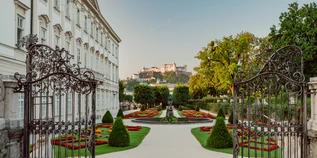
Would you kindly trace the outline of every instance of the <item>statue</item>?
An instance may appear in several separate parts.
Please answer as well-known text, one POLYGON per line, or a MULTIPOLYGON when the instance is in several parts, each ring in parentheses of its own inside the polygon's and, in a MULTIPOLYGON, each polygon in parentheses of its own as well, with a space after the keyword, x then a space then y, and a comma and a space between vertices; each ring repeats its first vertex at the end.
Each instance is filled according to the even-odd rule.
POLYGON ((168 102, 169 106, 165 109, 167 109, 166 116, 166 117, 173 116, 174 116, 173 111, 172 101, 172 97, 170 96, 168 100, 168 102))

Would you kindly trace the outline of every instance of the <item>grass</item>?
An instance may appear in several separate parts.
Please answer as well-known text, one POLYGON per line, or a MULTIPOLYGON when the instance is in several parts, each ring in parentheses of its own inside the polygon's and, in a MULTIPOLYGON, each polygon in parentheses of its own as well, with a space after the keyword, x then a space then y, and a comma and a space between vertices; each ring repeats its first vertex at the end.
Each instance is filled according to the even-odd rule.
MULTIPOLYGON (((213 151, 226 153, 231 154, 233 154, 233 148, 225 148, 221 149, 208 147, 207 144, 207 140, 210 134, 207 132, 201 132, 199 127, 197 128, 193 128, 191 131, 191 132, 195 137, 197 140, 201 145, 203 147, 206 149, 213 151)), ((256 151, 253 149, 250 150, 250 155, 248 155, 248 150, 245 146, 243 149, 243 155, 246 157, 253 157, 255 156, 255 152, 257 152, 257 156, 264 157, 268 157, 269 153, 269 152, 263 150, 261 154, 261 150, 256 150, 256 151)), ((270 156, 272 158, 277 158, 281 157, 281 147, 270 152, 270 156)), ((240 148, 239 156, 240 155, 241 157, 242 149, 243 148, 240 148)), ((262 138, 258 138, 259 140, 262 138)))
POLYGON ((164 110, 161 110, 158 115, 157 115, 152 118, 159 118, 161 115, 163 111, 164 110))
POLYGON ((183 115, 181 111, 177 111, 181 118, 185 118, 187 117, 183 115))
MULTIPOLYGON (((131 149, 136 147, 141 144, 141 143, 145 137, 150 131, 150 128, 148 127, 141 127, 143 128, 139 131, 129 131, 130 135, 130 145, 126 147, 114 147, 107 145, 109 144, 99 145, 95 146, 95 154, 98 155, 106 154, 108 153, 121 151, 131 149)), ((63 157, 61 158, 67 157, 71 157, 80 155, 81 156, 89 155, 89 153, 88 148, 80 149, 75 150, 73 151, 70 149, 62 147, 63 146, 55 146, 55 157, 63 157), (58 155, 59 151, 61 154, 61 156, 58 155)), ((105 135, 109 135, 108 130, 108 128, 98 128, 104 130, 102 133, 102 137, 98 138, 95 139, 97 140, 107 140, 103 137, 105 137, 105 135)), ((76 136, 77 138, 78 140, 78 136, 76 136)))

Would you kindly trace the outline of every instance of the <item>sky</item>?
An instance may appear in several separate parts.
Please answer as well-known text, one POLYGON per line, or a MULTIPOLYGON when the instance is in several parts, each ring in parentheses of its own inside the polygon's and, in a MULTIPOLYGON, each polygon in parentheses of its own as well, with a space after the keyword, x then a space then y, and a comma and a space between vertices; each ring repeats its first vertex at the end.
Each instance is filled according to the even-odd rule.
MULTIPOLYGON (((133 74, 138 72, 142 67, 148 67, 159 66, 162 64, 169 64, 176 63, 177 66, 187 65, 187 70, 195 73, 193 68, 199 65, 199 60, 194 58, 197 53, 212 40, 219 39, 225 36, 235 35, 242 32, 249 32, 258 37, 264 37, 269 35, 271 25, 279 25, 279 17, 281 13, 287 11, 288 5, 295 0, 99 0, 99 7, 104 17, 122 40, 119 46, 119 75, 120 79, 125 79, 133 74)), ((313 2, 313 0, 302 0, 297 3, 301 4, 313 2)))

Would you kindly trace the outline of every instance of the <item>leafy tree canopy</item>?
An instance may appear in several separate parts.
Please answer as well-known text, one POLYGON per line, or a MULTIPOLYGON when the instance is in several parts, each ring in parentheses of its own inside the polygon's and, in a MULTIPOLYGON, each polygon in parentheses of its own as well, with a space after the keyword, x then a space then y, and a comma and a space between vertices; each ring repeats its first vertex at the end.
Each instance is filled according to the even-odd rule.
POLYGON ((313 60, 317 58, 317 25, 316 20, 317 22, 317 6, 315 2, 309 4, 305 4, 300 8, 297 2, 289 4, 288 12, 282 12, 279 18, 280 20, 279 27, 274 25, 270 28, 271 30, 269 36, 272 37, 268 40, 272 43, 274 49, 278 49, 284 46, 289 45, 294 45, 298 46, 303 50, 304 54, 304 72, 306 76, 306 79, 313 76, 317 76, 317 62, 313 60))

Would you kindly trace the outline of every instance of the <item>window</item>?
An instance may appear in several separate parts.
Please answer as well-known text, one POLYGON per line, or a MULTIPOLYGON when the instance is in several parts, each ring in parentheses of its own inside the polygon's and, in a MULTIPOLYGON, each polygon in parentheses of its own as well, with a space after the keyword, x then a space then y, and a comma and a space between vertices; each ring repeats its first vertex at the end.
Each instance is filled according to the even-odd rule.
POLYGON ((93 22, 91 22, 91 36, 93 36, 93 32, 94 28, 93 22))
POLYGON ((101 109, 99 108, 100 106, 100 93, 98 93, 97 96, 97 110, 101 109))
POLYGON ((45 28, 41 27, 41 33, 40 31, 41 36, 40 34, 41 38, 41 44, 46 44, 46 34, 47 30, 45 28))
POLYGON ((55 116, 59 116, 60 114, 59 108, 60 106, 60 98, 59 97, 61 96, 58 95, 56 96, 55 97, 55 107, 54 105, 55 109, 55 116))
POLYGON ((84 66, 86 69, 87 61, 87 53, 89 52, 85 51, 84 55, 85 53, 84 57, 85 55, 84 60, 84 66))
POLYGON ((98 71, 98 64, 99 60, 98 62, 98 56, 96 56, 96 62, 95 60, 96 64, 96 71, 98 71))
POLYGON ((101 96, 102 100, 101 107, 104 107, 105 103, 105 102, 104 98, 105 100, 104 91, 101 96))
POLYGON ((68 93, 67 100, 67 108, 68 114, 72 114, 72 93, 70 93, 69 95, 68 93))
POLYGON ((46 102, 47 104, 47 99, 46 101, 47 98, 45 93, 43 93, 42 96, 42 100, 41 104, 42 108, 42 118, 46 118, 46 113, 47 113, 46 109, 47 105, 46 102))
POLYGON ((55 46, 59 47, 59 45, 60 37, 56 35, 55 36, 55 46))
POLYGON ((114 55, 114 44, 112 44, 112 55, 114 55))
POLYGON ((118 47, 115 47, 115 56, 117 59, 118 55, 118 47))
POLYGON ((66 17, 70 18, 70 0, 67 0, 66 3, 66 7, 65 5, 66 9, 66 17))
POLYGON ((65 48, 68 52, 70 49, 70 45, 71 37, 69 36, 72 36, 68 33, 65 34, 66 38, 65 36, 66 41, 65 39, 66 43, 65 48))
POLYGON ((87 20, 88 20, 86 15, 85 17, 84 26, 84 30, 87 31, 87 20))
POLYGON ((59 0, 54 0, 54 8, 59 9, 59 0))
POLYGON ((103 33, 101 33, 101 46, 103 43, 103 33))
POLYGON ((99 31, 98 27, 96 27, 96 40, 98 40, 98 31, 99 31))
POLYGON ((80 62, 80 48, 77 48, 77 62, 80 62))
POLYGON ((19 93, 18 96, 18 105, 19 113, 18 117, 21 119, 25 118, 24 117, 24 93, 19 93))
POLYGON ((22 16, 18 15, 17 18, 17 45, 18 47, 21 39, 22 39, 23 35, 23 30, 24 30, 23 26, 24 18, 22 16))
POLYGON ((92 70, 93 68, 93 53, 91 53, 91 57, 90 60, 91 58, 90 66, 92 70))
POLYGON ((77 8, 77 25, 80 26, 80 10, 81 9, 77 8))

